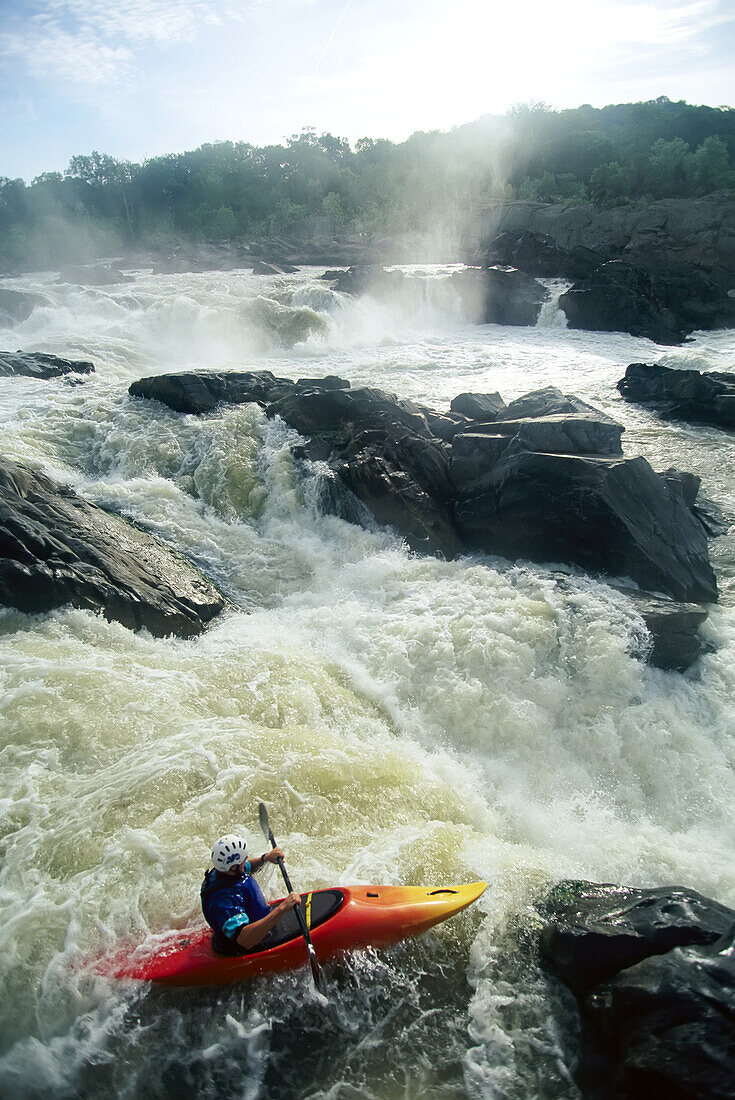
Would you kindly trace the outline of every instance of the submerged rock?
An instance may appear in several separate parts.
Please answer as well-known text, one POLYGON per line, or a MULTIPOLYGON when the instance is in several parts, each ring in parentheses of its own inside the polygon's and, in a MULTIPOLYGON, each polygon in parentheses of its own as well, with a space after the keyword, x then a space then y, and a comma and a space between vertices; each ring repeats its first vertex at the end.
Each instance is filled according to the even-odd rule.
POLYGON ((27 319, 37 306, 48 304, 48 300, 40 295, 27 292, 22 292, 0 287, 0 322, 12 326, 27 319))
MULTIPOLYGON (((206 412, 221 402, 258 401, 269 416, 278 415, 305 437, 300 456, 326 462, 345 492, 337 492, 333 482, 323 496, 330 511, 351 519, 368 511, 377 522, 393 525, 413 549, 452 556, 471 549, 541 562, 571 562, 597 572, 630 577, 641 586, 685 602, 716 600, 717 588, 708 557, 706 535, 680 490, 655 473, 644 458, 626 459, 621 454, 621 425, 591 406, 550 386, 505 404, 498 395, 466 394, 455 399, 448 414, 440 414, 374 388, 351 389, 342 378, 303 379, 296 383, 265 372, 194 373, 139 380, 129 388, 133 396, 156 397, 179 411, 206 412), (458 411, 463 408, 479 415, 473 420, 458 411)), ((694 630, 704 613, 700 608, 679 613, 679 644, 662 658, 672 667, 683 667, 685 624, 694 630)), ((661 609, 647 611, 654 632, 668 620, 661 609)))
POLYGON ((8 352, 0 351, 0 376, 25 376, 43 379, 49 379, 73 373, 86 375, 95 372, 94 364, 88 361, 68 360, 52 354, 41 353, 15 352, 8 352))
POLYGON ((666 418, 677 419, 729 429, 735 429, 735 373, 715 372, 702 372, 692 369, 673 369, 660 364, 633 363, 628 366, 624 377, 616 384, 625 400, 651 406, 666 418))
POLYGON ((0 603, 28 613, 46 612, 69 604, 79 608, 101 611, 107 617, 135 630, 144 627, 157 636, 173 634, 183 637, 195 636, 225 606, 224 596, 187 561, 156 538, 81 498, 72 491, 16 462, 0 459, 0 603))
POLYGON ((97 286, 116 285, 133 281, 133 277, 125 274, 115 265, 104 263, 100 264, 82 265, 75 266, 69 265, 61 269, 60 276, 60 282, 84 286, 97 286))
POLYGON ((582 1056, 577 1078, 584 1092, 601 1100, 661 1096, 685 1098, 734 1097, 735 1021, 735 911, 695 892, 678 886, 645 890, 583 882, 559 883, 538 907, 546 923, 540 935, 541 955, 577 996, 582 1024, 582 1056))

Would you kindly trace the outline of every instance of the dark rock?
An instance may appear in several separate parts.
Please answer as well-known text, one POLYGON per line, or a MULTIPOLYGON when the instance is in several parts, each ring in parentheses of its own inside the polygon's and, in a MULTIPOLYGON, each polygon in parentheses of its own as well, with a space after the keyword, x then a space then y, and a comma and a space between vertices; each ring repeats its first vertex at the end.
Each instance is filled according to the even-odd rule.
POLYGON ((81 608, 101 611, 107 617, 135 630, 144 626, 157 637, 174 633, 182 637, 196 635, 224 606, 224 597, 189 562, 157 540, 121 518, 92 505, 73 492, 19 464, 0 459, 0 603, 28 613, 46 612, 68 604, 81 608))
POLYGON ((735 428, 735 374, 674 369, 658 364, 633 363, 628 366, 624 378, 618 382, 618 389, 626 400, 653 407, 664 417, 729 429, 735 428))
POLYGON ((614 259, 623 259, 641 266, 651 265, 662 269, 685 268, 706 271, 727 288, 735 286, 735 200, 730 192, 719 192, 696 199, 668 199, 602 210, 591 205, 571 206, 520 201, 500 203, 479 213, 474 224, 467 224, 473 247, 472 263, 515 263, 508 249, 525 238, 524 262, 515 265, 532 273, 581 279, 591 272, 569 266, 566 258, 569 254, 599 257, 598 263, 614 259), (539 242, 540 264, 551 246, 559 250, 559 268, 550 262, 541 270, 534 270, 533 242, 539 242))
POLYGON ((148 377, 138 380, 131 384, 128 391, 131 396, 158 400, 178 412, 199 414, 211 411, 221 404, 226 403, 234 404, 255 402, 262 403, 281 385, 285 388, 294 386, 289 380, 276 378, 271 372, 227 372, 194 371, 183 373, 148 377))
POLYGON ((0 320, 9 326, 22 322, 28 318, 36 307, 48 304, 48 300, 40 295, 27 292, 21 292, 5 288, 0 288, 0 320))
POLYGON ((574 284, 559 300, 559 306, 566 315, 569 327, 595 331, 627 332, 635 336, 645 337, 661 344, 674 345, 682 343, 686 335, 686 330, 666 301, 666 297, 648 273, 617 259, 604 264, 585 280, 574 284))
POLYGON ((466 428, 468 421, 466 417, 451 412, 447 415, 438 413, 425 406, 418 406, 426 419, 432 434, 443 441, 451 443, 457 433, 466 428))
POLYGON ((681 495, 684 502, 690 509, 694 508, 701 485, 701 477, 687 471, 680 471, 671 467, 659 473, 670 488, 681 495))
POLYGON ((495 420, 506 408, 506 403, 498 392, 487 394, 466 392, 459 395, 452 400, 450 406, 451 411, 473 420, 480 420, 487 422, 495 420))
POLYGON ((60 273, 60 282, 84 286, 94 286, 115 285, 134 281, 133 277, 122 273, 118 267, 110 264, 98 264, 86 266, 65 266, 60 273))
POLYGON ((513 420, 534 417, 541 417, 574 414, 590 415, 592 419, 611 424, 617 423, 597 409, 573 395, 563 393, 555 387, 549 386, 529 393, 509 403, 497 416, 497 420, 513 420))
POLYGON ((536 324, 542 305, 549 297, 549 292, 538 281, 518 270, 492 267, 488 268, 467 268, 453 273, 451 279, 461 298, 463 311, 469 321, 479 324, 497 324, 519 326, 531 326, 536 324))
POLYGON ((624 428, 599 412, 592 416, 579 413, 553 414, 536 417, 529 416, 510 420, 505 418, 508 413, 491 425, 492 433, 515 439, 518 444, 529 451, 560 454, 614 455, 622 453, 621 438, 624 428))
POLYGON ((548 234, 528 232, 518 234, 505 231, 499 234, 486 246, 492 263, 512 266, 536 277, 579 279, 589 276, 608 257, 583 246, 563 247, 548 234))
POLYGON ((651 649, 646 655, 648 662, 655 667, 670 671, 685 671, 701 656, 710 649, 699 633, 699 628, 709 615, 705 607, 692 603, 684 603, 654 596, 649 593, 625 589, 625 594, 633 603, 643 619, 651 637, 651 649))
POLYGON ((348 431, 352 434, 366 430, 387 429, 390 425, 397 424, 427 437, 431 434, 426 418, 417 405, 374 388, 342 389, 310 389, 300 392, 295 387, 292 391, 269 405, 269 415, 281 415, 288 424, 304 434, 348 431))
POLYGON ((336 467, 339 476, 355 496, 364 503, 378 522, 395 528, 413 550, 452 557, 461 552, 462 545, 447 508, 422 488, 418 480, 396 466, 394 462, 380 454, 375 447, 367 447, 336 467))
MULTIPOLYGON (((685 600, 716 599, 716 583, 708 560, 705 531, 694 518, 678 487, 673 491, 643 459, 625 460, 619 457, 621 426, 594 408, 551 387, 525 396, 504 407, 493 422, 470 421, 454 412, 447 418, 374 388, 350 389, 342 379, 301 379, 297 384, 265 372, 193 373, 141 380, 130 387, 131 395, 158 398, 181 412, 209 411, 221 402, 258 401, 270 416, 279 415, 306 438, 296 456, 326 462, 350 493, 369 509, 377 521, 394 526, 413 548, 452 556, 469 548, 529 560, 573 562, 593 570, 628 576, 642 586, 685 600)), ((338 501, 329 510, 344 514, 338 501)))
POLYGON ((689 333, 697 329, 715 329, 735 325, 735 301, 728 297, 727 290, 704 271, 690 268, 680 269, 662 268, 649 264, 645 267, 614 259, 604 264, 585 279, 574 284, 559 300, 559 306, 565 313, 570 327, 598 331, 621 331, 648 338, 662 344, 672 345, 681 343, 689 333))
POLYGON ((663 955, 648 958, 591 991, 583 1008, 589 1044, 597 1047, 589 1073, 584 1062, 581 1072, 594 1080, 595 1070, 606 1055, 611 1067, 604 1072, 603 1095, 613 1100, 650 1100, 651 1096, 697 1100, 733 1100, 735 1091, 735 923, 729 932, 710 947, 681 947, 663 955))
POLYGON ((82 374, 89 374, 95 371, 94 365, 88 361, 68 360, 51 354, 18 352, 0 352, 0 376, 25 376, 43 379, 49 379, 73 373, 82 374))
POLYGON ((734 1098, 735 1082, 732 1071, 735 1058, 735 911, 683 887, 635 889, 606 884, 567 882, 558 884, 538 907, 546 923, 540 935, 541 954, 578 997, 582 1028, 582 1052, 577 1078, 584 1093, 599 1100, 634 1100, 662 1096, 677 1098, 734 1098))
POLYGON ((538 907, 547 922, 540 936, 541 953, 554 970, 577 995, 584 995, 594 986, 651 955, 664 953, 675 947, 712 944, 727 932, 735 918, 734 911, 693 891, 679 886, 643 889, 580 881, 567 881, 557 884, 538 907))
POLYGON ((670 492, 645 459, 585 457, 513 451, 510 446, 487 476, 484 491, 460 499, 454 511, 459 529, 471 547, 515 559, 524 558, 541 562, 573 562, 585 568, 631 578, 645 589, 662 592, 684 601, 711 601, 717 598, 717 586, 708 558, 705 533, 681 500, 670 492))

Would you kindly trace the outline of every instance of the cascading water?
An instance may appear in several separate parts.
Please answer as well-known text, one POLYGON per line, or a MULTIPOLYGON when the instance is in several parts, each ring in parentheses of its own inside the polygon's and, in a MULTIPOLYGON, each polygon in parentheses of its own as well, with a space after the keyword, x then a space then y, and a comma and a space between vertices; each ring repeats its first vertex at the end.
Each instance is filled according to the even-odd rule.
POLYGON ((711 429, 672 425, 620 399, 614 384, 633 359, 721 369, 732 366, 735 333, 709 334, 676 351, 627 336, 538 328, 471 327, 462 322, 446 269, 410 269, 419 286, 407 302, 339 296, 312 271, 273 280, 239 272, 137 277, 125 286, 87 291, 30 277, 7 284, 40 292, 48 302, 2 339, 6 346, 93 359, 98 372, 81 385, 8 378, 0 391, 6 456, 40 466, 88 497, 132 517, 186 554, 226 591, 233 606, 197 640, 156 639, 75 609, 35 616, 0 610, 0 845, 1 1095, 8 1096, 376 1097, 576 1097, 559 1020, 570 1007, 517 939, 532 920, 532 901, 562 876, 650 885, 681 882, 735 905, 735 802, 735 530, 712 543, 723 599, 705 627, 714 649, 687 675, 656 671, 636 658, 646 646, 644 625, 620 592, 571 570, 559 586, 557 570, 477 556, 451 562, 413 556, 389 530, 364 530, 318 512, 315 476, 304 475, 292 457, 293 431, 246 405, 192 418, 126 395, 129 381, 142 375, 194 367, 269 369, 288 377, 335 374, 443 409, 460 391, 499 391, 508 399, 549 383, 587 399, 626 424, 626 450, 701 474, 706 493, 733 512, 735 465, 730 437, 711 429), (329 968, 329 1004, 314 999, 306 972, 213 991, 130 988, 85 973, 84 961, 127 940, 140 941, 199 919, 198 887, 214 838, 241 829, 257 844, 257 802, 268 801, 296 888, 358 882, 442 884, 484 878, 490 886, 478 906, 420 939, 380 953, 365 950, 329 968))
POLYGON ((544 328, 567 328, 567 320, 566 315, 559 305, 560 296, 572 285, 564 280, 546 279, 542 281, 549 291, 549 298, 542 304, 537 321, 537 327, 544 328))

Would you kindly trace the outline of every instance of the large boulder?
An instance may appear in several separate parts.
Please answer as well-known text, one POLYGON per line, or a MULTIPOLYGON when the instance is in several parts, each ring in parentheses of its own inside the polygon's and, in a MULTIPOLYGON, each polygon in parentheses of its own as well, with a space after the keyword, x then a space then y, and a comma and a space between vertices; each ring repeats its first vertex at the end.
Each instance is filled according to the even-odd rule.
POLYGON ((628 366, 624 378, 617 383, 619 391, 626 400, 653 407, 664 417, 731 429, 735 429, 735 373, 715 372, 702 372, 692 369, 673 369, 660 364, 632 363, 628 366))
POLYGON ((44 353, 12 352, 0 351, 0 376, 6 377, 13 376, 26 376, 41 379, 49 379, 67 375, 71 373, 85 375, 95 372, 94 364, 89 361, 70 360, 51 354, 44 353))
POLYGON ((733 910, 690 889, 678 886, 642 889, 611 884, 580 881, 567 881, 557 884, 539 906, 546 923, 539 938, 542 955, 564 982, 578 995, 584 995, 593 987, 651 955, 667 952, 676 947, 712 944, 727 932, 735 919, 733 910))
POLYGON ((611 1069, 604 1073, 603 1095, 618 1100, 649 1100, 653 1096, 698 1100, 733 1100, 735 1092, 735 922, 728 933, 709 947, 685 947, 641 961, 590 992, 584 1008, 589 1039, 598 1049, 590 1079, 607 1055, 611 1069))
POLYGON ((173 634, 183 637, 195 635, 225 606, 224 596, 187 561, 161 542, 121 518, 91 504, 72 491, 18 463, 0 459, 0 603, 30 614, 48 611, 70 604, 79 608, 101 611, 107 617, 135 630, 144 627, 157 636, 173 634))
POLYGON ((584 1092, 601 1100, 614 1100, 668 1096, 680 1098, 735 1098, 735 1079, 732 1072, 735 1056, 735 911, 684 887, 641 889, 583 882, 565 882, 557 885, 538 907, 545 922, 539 938, 542 956, 577 996, 582 1026, 582 1048, 578 1078, 584 1092))
POLYGON ((536 324, 543 304, 549 298, 549 291, 535 279, 519 270, 496 267, 481 268, 467 268, 452 273, 452 282, 460 296, 464 314, 469 321, 479 324, 496 324, 516 326, 531 326, 536 324))
POLYGON ((661 344, 674 345, 682 343, 686 335, 686 331, 661 286, 645 270, 617 260, 603 264, 586 279, 576 283, 559 298, 559 306, 565 314, 570 328, 598 331, 627 332, 635 336, 645 337, 661 344))
POLYGON ((663 268, 649 264, 645 267, 615 259, 604 264, 586 278, 574 284, 559 300, 559 306, 565 312, 569 327, 599 331, 621 331, 648 338, 658 343, 672 345, 681 343, 688 334, 697 329, 715 329, 735 326, 735 300, 729 297, 727 289, 703 270, 691 268, 663 268))
POLYGON ((133 382, 128 389, 131 396, 157 400, 178 412, 200 414, 208 412, 225 403, 235 404, 240 403, 264 402, 281 384, 292 385, 288 380, 278 379, 270 371, 252 372, 231 371, 225 372, 193 371, 184 373, 148 377, 133 382))
POLYGON ((528 452, 512 441, 490 468, 483 481, 473 483, 457 502, 455 513, 458 527, 470 547, 512 558, 526 558, 540 562, 572 562, 584 568, 632 578, 642 587, 686 601, 714 601, 717 597, 716 581, 708 557, 705 532, 678 495, 672 493, 643 457, 633 459, 528 452))

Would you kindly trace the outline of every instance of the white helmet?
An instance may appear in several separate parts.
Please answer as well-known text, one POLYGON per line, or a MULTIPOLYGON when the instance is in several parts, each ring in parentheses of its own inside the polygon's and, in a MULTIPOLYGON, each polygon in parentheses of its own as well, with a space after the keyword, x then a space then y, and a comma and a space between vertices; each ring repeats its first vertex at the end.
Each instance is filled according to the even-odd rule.
POLYGON ((247 851, 247 842, 237 834, 229 834, 220 838, 215 844, 212 850, 212 863, 216 870, 223 872, 230 872, 234 866, 241 863, 246 859, 247 851))

